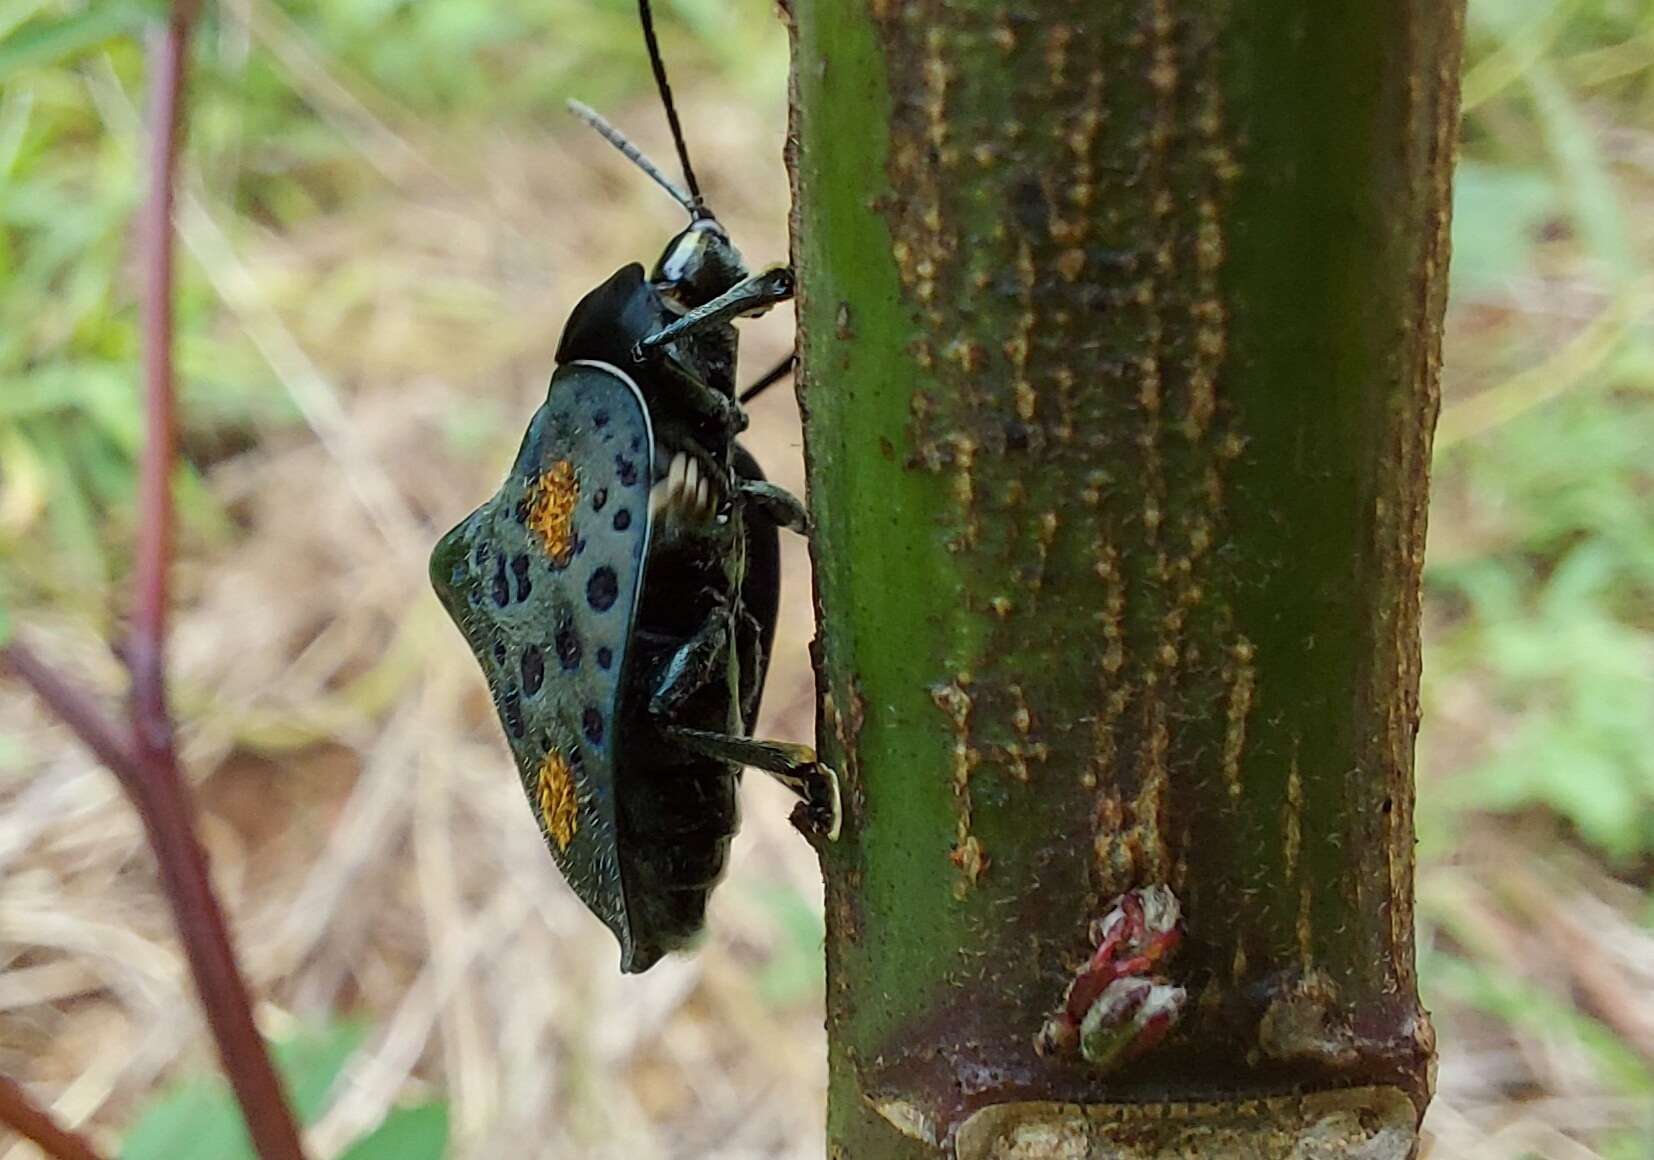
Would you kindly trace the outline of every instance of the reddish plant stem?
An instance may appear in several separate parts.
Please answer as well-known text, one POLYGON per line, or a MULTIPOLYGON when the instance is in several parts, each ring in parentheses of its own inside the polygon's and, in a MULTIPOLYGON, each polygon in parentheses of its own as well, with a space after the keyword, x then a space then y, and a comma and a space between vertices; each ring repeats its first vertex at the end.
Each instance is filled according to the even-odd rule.
POLYGON ((39 698, 117 777, 129 795, 136 796, 135 783, 141 776, 139 759, 129 734, 98 707, 85 692, 17 639, 0 649, 0 668, 10 668, 39 698))
MULTIPOLYGON (((194 831, 192 803, 177 761, 164 677, 168 564, 172 546, 174 518, 170 484, 176 454, 175 397, 172 361, 175 180, 182 126, 181 103, 194 0, 179 0, 151 53, 150 195, 138 222, 146 277, 142 316, 146 402, 146 440, 140 471, 133 627, 126 653, 132 676, 130 731, 109 718, 84 691, 18 641, 0 648, 0 664, 22 678, 116 776, 140 815, 225 1072, 241 1107, 251 1140, 262 1160, 305 1160, 298 1131, 253 1016, 250 996, 237 964, 226 922, 211 885, 206 857, 194 831)), ((54 1155, 79 1160, 97 1155, 78 1138, 61 1130, 15 1085, 0 1078, 0 1118, 54 1155)))
POLYGON ((102 1160, 101 1156, 84 1137, 59 1125, 49 1112, 37 1104, 21 1086, 8 1077, 0 1075, 0 1121, 40 1148, 45 1155, 53 1160, 102 1160))
POLYGON ((139 223, 145 281, 141 307, 145 393, 146 439, 139 468, 139 527, 135 561, 133 627, 126 653, 132 675, 131 708, 140 746, 150 755, 161 756, 171 750, 171 723, 166 702, 164 651, 168 597, 168 564, 172 548, 174 511, 171 499, 171 479, 176 451, 175 391, 172 355, 175 266, 173 224, 177 164, 182 134, 181 102, 193 5, 187 0, 174 6, 172 16, 152 42, 149 159, 150 189, 139 223))
MULTIPOLYGON (((152 752, 110 720, 80 689, 21 642, 14 641, 0 650, 0 664, 11 669, 114 773, 140 815, 219 1054, 246 1121, 250 1137, 263 1160, 304 1160, 299 1138, 279 1082, 252 1017, 250 997, 240 973, 223 915, 211 886, 205 854, 195 834, 191 803, 170 744, 163 753, 152 752)), ((11 1121, 0 1107, 0 1120, 11 1121)))
POLYGON ((177 760, 164 676, 168 570, 175 522, 170 483, 176 455, 175 394, 172 360, 174 263, 173 211, 182 123, 181 103, 195 0, 179 0, 151 52, 150 194, 140 221, 146 279, 142 319, 146 392, 146 440, 140 475, 134 618, 128 656, 132 677, 131 707, 137 768, 123 780, 142 819, 224 1069, 241 1106, 252 1142, 263 1160, 303 1160, 303 1150, 279 1080, 253 1020, 250 996, 238 967, 225 919, 211 886, 205 853, 194 831, 192 806, 177 760))

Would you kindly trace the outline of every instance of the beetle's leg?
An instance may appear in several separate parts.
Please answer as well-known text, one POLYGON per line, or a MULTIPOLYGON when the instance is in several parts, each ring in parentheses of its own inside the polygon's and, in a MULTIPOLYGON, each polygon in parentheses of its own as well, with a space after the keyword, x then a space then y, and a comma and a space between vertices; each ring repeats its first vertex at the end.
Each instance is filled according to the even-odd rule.
POLYGON ((787 266, 775 266, 748 277, 718 297, 689 311, 665 327, 643 338, 637 345, 637 354, 645 355, 694 331, 738 317, 759 314, 777 304, 793 298, 795 282, 792 271, 787 266))
POLYGON ((667 357, 660 360, 659 367, 670 378, 688 402, 699 414, 715 423, 728 435, 732 436, 746 429, 748 420, 745 410, 734 399, 710 386, 675 358, 667 357))
POLYGON ((763 393, 766 389, 778 382, 792 372, 798 357, 797 351, 795 350, 738 395, 738 401, 744 405, 763 393))
POLYGON ((768 661, 769 640, 760 621, 747 609, 743 608, 739 613, 735 637, 739 669, 739 690, 741 717, 746 729, 751 730, 756 723, 768 661))
POLYGON ((720 610, 709 617, 690 639, 675 651, 668 660, 650 698, 649 711, 655 717, 669 717, 689 698, 708 684, 727 657, 729 644, 728 617, 720 610))
POLYGON ((808 516, 803 502, 783 488, 765 481, 740 479, 735 486, 748 503, 748 512, 754 512, 762 518, 780 527, 784 527, 798 534, 804 534, 808 526, 808 516))
POLYGON ((813 750, 803 745, 762 741, 669 725, 666 729, 668 737, 694 752, 713 759, 757 768, 769 774, 800 798, 802 803, 795 815, 808 829, 831 840, 838 838, 842 814, 840 792, 837 775, 831 768, 819 762, 813 750))

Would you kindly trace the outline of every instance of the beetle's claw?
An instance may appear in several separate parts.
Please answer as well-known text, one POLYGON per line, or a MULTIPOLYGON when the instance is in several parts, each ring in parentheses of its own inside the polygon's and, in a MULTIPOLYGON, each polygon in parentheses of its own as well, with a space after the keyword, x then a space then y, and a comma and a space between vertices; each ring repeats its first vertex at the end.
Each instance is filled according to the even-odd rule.
POLYGON ((829 842, 836 842, 840 835, 842 823, 842 800, 838 774, 830 767, 817 761, 808 780, 808 794, 794 809, 790 817, 794 826, 809 836, 822 838, 829 842))

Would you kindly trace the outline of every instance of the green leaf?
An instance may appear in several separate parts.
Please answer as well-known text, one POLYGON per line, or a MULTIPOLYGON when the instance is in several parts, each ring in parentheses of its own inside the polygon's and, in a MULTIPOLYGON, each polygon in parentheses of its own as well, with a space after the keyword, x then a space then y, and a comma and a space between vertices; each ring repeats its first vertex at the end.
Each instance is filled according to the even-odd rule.
MULTIPOLYGON (((255 1160, 237 1104, 227 1084, 219 1079, 191 1079, 180 1083, 149 1105, 127 1136, 120 1154, 123 1160, 255 1160)), ((325 1108, 328 1095, 341 1070, 367 1034, 365 1026, 348 1022, 300 1033, 273 1048, 274 1061, 300 1123, 311 1123, 325 1108)))
POLYGON ((758 973, 757 986, 760 997, 772 1008, 787 1007, 809 998, 820 989, 823 979, 823 947, 825 932, 821 915, 797 890, 790 887, 772 887, 757 891, 759 901, 767 911, 778 935, 773 951, 758 973))
POLYGON ((95 3, 59 20, 26 24, 0 41, 0 82, 4 82, 13 74, 26 69, 55 65, 84 54, 112 40, 130 34, 160 10, 157 4, 127 0, 117 3, 105 2, 95 3))
POLYGON ((1453 225, 1452 291, 1455 297, 1488 293, 1529 272, 1532 245, 1542 224, 1561 212, 1561 196, 1549 176, 1541 172, 1486 164, 1468 160, 1460 162, 1455 179, 1453 225))
POLYGON ((127 1136, 120 1154, 123 1160, 252 1160, 253 1154, 237 1108, 224 1085, 216 1081, 194 1080, 179 1084, 151 1104, 127 1136))
POLYGON ((1634 280, 1638 274, 1637 248, 1632 243, 1618 189, 1598 140, 1598 132, 1550 67, 1537 63, 1527 74, 1526 81, 1538 115, 1538 125, 1564 181, 1574 222, 1587 248, 1615 282, 1623 285, 1634 280))
POLYGON ((1466 960, 1452 954, 1426 952, 1421 955, 1420 970, 1427 1006, 1455 1002, 1473 1006, 1545 1040, 1570 1040, 1585 1049, 1601 1080, 1638 1099, 1654 1094, 1654 1073, 1631 1046, 1622 1041, 1608 1026, 1502 966, 1466 960))
POLYGON ((344 1066, 366 1038, 367 1027, 361 1023, 344 1021, 316 1030, 301 1033, 274 1047, 275 1061, 300 1121, 307 1124, 317 1118, 327 1105, 327 1097, 344 1066))
POLYGON ((445 1103, 434 1102, 408 1108, 393 1110, 376 1129, 359 1139, 341 1156, 339 1160, 440 1160, 446 1153, 449 1128, 448 1113, 445 1103))

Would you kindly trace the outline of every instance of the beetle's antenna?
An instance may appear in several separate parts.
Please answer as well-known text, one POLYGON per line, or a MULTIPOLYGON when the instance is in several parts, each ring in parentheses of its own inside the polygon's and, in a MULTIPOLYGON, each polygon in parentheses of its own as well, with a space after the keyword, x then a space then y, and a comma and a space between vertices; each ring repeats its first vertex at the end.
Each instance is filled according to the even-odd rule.
POLYGON ((668 81, 666 70, 655 32, 649 0, 639 0, 639 12, 651 65, 691 197, 690 212, 696 218, 713 216, 705 206, 689 157, 685 140, 668 81))
POLYGON ((698 216, 706 213, 697 196, 693 198, 673 182, 614 126, 594 110, 579 101, 570 99, 567 103, 569 110, 585 122, 658 184, 690 214, 698 216))

